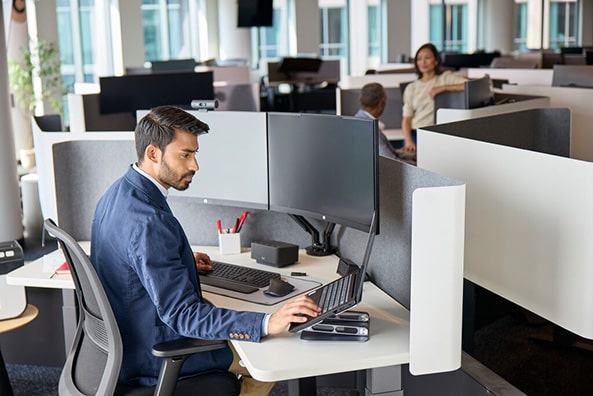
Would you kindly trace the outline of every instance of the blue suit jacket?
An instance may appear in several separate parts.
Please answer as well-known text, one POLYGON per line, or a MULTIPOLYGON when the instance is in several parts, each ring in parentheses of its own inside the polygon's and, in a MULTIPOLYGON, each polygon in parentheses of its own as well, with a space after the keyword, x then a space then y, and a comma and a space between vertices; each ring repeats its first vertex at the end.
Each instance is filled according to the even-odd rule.
MULTIPOLYGON (((258 342, 262 336, 261 329, 264 314, 249 312, 239 312, 215 307, 203 301, 193 254, 183 229, 172 213, 163 195, 151 181, 130 167, 125 175, 111 186, 98 203, 92 226, 91 259, 104 286, 118 323, 123 343, 124 353, 119 382, 131 384, 155 385, 162 361, 151 354, 153 344, 183 336, 204 339, 241 339, 258 342)), ((227 370, 232 360, 232 354, 229 348, 191 356, 183 366, 182 376, 214 368, 227 370)))

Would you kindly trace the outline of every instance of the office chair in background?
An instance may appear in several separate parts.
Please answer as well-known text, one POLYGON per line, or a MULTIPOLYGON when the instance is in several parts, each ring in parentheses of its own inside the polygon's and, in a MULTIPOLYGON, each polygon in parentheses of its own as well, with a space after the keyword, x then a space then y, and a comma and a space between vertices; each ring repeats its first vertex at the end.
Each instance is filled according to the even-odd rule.
POLYGON ((183 338, 155 345, 153 349, 153 355, 164 358, 157 385, 153 387, 135 387, 117 384, 123 353, 122 341, 116 320, 102 285, 89 258, 80 245, 67 233, 56 225, 50 218, 45 223, 46 230, 57 239, 68 263, 75 286, 78 309, 78 322, 75 336, 59 381, 59 395, 99 395, 156 395, 163 396, 188 394, 219 395, 239 395, 240 385, 236 375, 225 371, 210 371, 178 381, 178 374, 186 358, 192 354, 226 347, 226 341, 209 341, 183 338))

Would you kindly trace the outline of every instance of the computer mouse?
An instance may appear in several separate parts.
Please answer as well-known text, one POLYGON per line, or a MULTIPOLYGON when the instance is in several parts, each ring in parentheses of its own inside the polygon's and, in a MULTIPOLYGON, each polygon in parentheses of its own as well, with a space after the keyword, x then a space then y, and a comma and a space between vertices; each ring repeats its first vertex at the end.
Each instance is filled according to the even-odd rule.
POLYGON ((264 294, 275 297, 282 297, 288 294, 294 290, 294 286, 288 282, 283 280, 279 278, 272 278, 269 285, 268 289, 264 290, 264 294))

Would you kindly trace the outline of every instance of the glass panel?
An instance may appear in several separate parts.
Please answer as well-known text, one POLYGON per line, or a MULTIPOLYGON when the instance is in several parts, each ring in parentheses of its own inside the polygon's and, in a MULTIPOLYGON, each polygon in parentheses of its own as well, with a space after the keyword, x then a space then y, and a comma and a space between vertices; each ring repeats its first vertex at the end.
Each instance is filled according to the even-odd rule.
POLYGON ((379 6, 369 6, 367 11, 368 19, 368 56, 380 56, 380 23, 379 6))
POLYGON ((145 60, 147 61, 163 59, 161 56, 162 49, 161 45, 160 18, 160 11, 152 7, 145 7, 144 3, 148 3, 152 0, 143 0, 142 12, 145 48, 145 60))
MULTIPOLYGON (((168 14, 169 44, 170 52, 168 55, 169 59, 177 59, 189 57, 190 51, 184 51, 184 38, 190 35, 184 36, 184 15, 189 15, 186 9, 183 13, 179 0, 168 0, 168 14)), ((187 50, 189 50, 189 43, 185 43, 187 50)))
POLYGON ((83 2, 81 0, 81 6, 79 11, 80 19, 80 29, 83 60, 83 64, 93 64, 93 47, 92 38, 94 15, 94 0, 87 0, 83 2))
POLYGON ((522 50, 528 48, 526 43, 527 39, 527 3, 515 3, 515 33, 514 44, 515 50, 522 50))
MULTIPOLYGON (((72 35, 72 28, 70 16, 70 6, 59 6, 57 9, 57 18, 58 40, 60 51, 61 64, 74 65, 74 60, 73 44, 72 35)), ((66 2, 66 0, 62 0, 60 3, 66 2)))
POLYGON ((439 51, 443 51, 442 41, 443 43, 443 34, 442 36, 443 28, 443 10, 441 5, 430 5, 429 12, 430 29, 429 36, 430 42, 436 46, 439 51))

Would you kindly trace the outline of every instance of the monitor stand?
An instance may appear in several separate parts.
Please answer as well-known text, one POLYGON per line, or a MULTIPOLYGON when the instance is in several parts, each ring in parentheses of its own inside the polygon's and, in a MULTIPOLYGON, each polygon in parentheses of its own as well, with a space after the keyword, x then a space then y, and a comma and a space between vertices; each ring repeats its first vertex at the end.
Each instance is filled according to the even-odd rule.
POLYGON ((335 253, 336 248, 332 246, 331 247, 330 238, 336 223, 327 223, 327 224, 320 239, 319 231, 310 222, 300 215, 288 214, 292 219, 308 233, 311 235, 312 245, 305 248, 307 254, 314 256, 327 256, 335 253))

